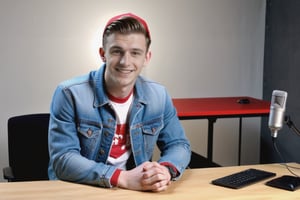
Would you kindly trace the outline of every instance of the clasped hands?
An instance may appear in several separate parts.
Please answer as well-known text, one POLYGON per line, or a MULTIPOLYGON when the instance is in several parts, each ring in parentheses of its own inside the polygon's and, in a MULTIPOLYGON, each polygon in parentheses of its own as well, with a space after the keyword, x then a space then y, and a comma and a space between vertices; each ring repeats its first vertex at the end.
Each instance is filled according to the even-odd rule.
POLYGON ((168 169, 165 166, 161 165, 157 162, 145 162, 133 169, 126 171, 122 171, 120 174, 118 181, 118 187, 132 190, 146 191, 150 191, 157 192, 164 191, 170 186, 171 182, 171 176, 168 169))

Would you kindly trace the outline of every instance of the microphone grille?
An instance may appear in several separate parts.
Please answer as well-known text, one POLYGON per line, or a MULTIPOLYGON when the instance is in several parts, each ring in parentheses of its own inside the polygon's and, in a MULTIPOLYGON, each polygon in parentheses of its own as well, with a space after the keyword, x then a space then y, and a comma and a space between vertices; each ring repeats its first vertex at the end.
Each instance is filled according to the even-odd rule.
POLYGON ((273 93, 272 97, 273 95, 273 97, 271 101, 271 104, 275 106, 277 106, 281 108, 285 108, 287 95, 287 92, 278 90, 274 90, 273 93))

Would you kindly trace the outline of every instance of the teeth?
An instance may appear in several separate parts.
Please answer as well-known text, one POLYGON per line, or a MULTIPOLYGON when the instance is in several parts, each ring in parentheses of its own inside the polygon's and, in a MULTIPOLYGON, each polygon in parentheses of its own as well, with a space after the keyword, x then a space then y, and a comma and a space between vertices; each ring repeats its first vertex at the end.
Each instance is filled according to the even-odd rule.
POLYGON ((123 69, 118 69, 118 71, 123 72, 128 72, 126 73, 132 72, 135 70, 123 69))

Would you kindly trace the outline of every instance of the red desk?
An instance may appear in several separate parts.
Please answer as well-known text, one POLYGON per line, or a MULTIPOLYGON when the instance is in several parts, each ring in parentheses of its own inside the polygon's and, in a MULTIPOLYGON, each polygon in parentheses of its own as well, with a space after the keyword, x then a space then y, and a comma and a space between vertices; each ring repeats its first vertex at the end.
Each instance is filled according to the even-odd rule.
POLYGON ((245 117, 253 117, 268 116, 270 108, 270 102, 250 97, 217 97, 215 98, 174 98, 173 101, 175 108, 176 106, 178 116, 180 120, 195 119, 208 119, 208 138, 207 155, 207 159, 211 162, 213 161, 212 157, 213 143, 213 128, 214 124, 218 118, 239 118, 239 157, 238 164, 240 165, 241 150, 242 118, 245 117), (238 103, 238 99, 248 98, 250 102, 249 104, 242 104, 238 103))

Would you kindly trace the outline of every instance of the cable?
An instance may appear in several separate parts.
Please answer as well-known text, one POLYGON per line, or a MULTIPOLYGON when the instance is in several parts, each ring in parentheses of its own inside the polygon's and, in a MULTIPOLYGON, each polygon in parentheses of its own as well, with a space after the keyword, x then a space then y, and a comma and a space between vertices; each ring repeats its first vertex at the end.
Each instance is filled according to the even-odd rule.
POLYGON ((289 166, 286 161, 286 160, 282 155, 277 146, 276 142, 276 138, 272 137, 274 138, 272 138, 273 146, 275 150, 279 156, 283 163, 282 163, 287 169, 290 173, 297 177, 300 177, 300 176, 293 172, 290 168, 299 169, 300 169, 299 167, 297 167, 289 166))
MULTIPOLYGON (((290 116, 285 116, 285 122, 288 127, 293 131, 294 131, 295 134, 299 136, 300 136, 300 130, 296 127, 292 121, 290 116)), ((289 166, 290 168, 299 169, 300 169, 300 167, 289 166)), ((277 149, 278 151, 278 148, 277 149)))

